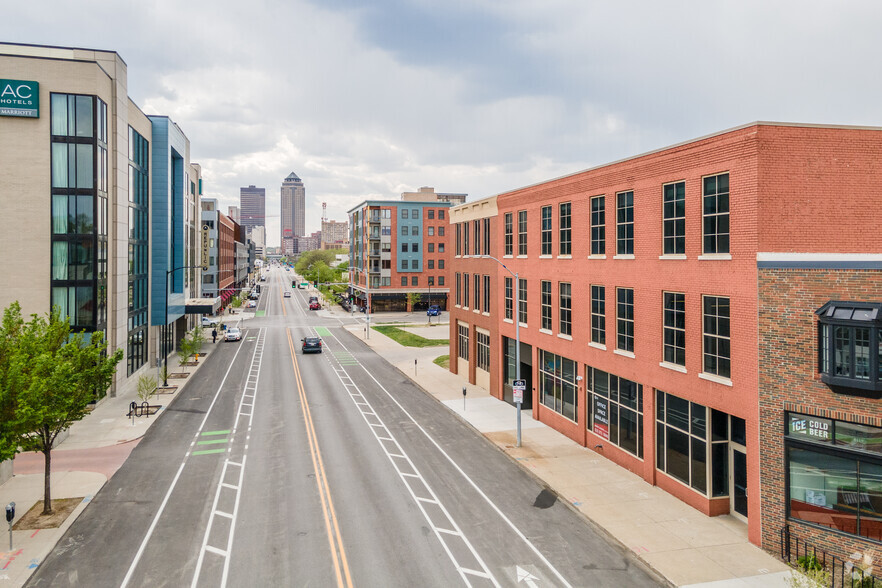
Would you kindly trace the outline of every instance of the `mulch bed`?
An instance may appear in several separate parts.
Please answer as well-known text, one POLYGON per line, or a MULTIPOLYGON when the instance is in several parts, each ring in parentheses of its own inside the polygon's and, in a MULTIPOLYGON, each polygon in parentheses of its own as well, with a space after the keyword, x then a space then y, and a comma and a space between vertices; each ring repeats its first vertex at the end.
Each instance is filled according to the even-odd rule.
POLYGON ((175 386, 170 386, 166 387, 160 387, 156 388, 155 393, 156 394, 170 394, 174 393, 177 389, 179 387, 175 386))
POLYGON ((190 375, 187 373, 172 373, 168 374, 168 379, 184 379, 188 377, 190 375))
POLYGON ((52 500, 53 513, 45 516, 41 514, 43 510, 43 500, 41 499, 31 507, 25 515, 14 524, 13 530, 30 530, 54 528, 60 527, 77 506, 84 501, 84 497, 77 498, 68 498, 52 500))

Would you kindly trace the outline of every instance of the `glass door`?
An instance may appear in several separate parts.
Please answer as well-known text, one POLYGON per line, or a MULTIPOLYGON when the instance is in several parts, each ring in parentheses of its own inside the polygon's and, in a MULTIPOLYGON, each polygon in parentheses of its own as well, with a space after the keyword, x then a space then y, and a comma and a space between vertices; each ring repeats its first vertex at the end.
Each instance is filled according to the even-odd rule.
POLYGON ((746 452, 742 449, 732 447, 731 451, 730 486, 731 490, 730 507, 730 511, 733 515, 746 520, 748 515, 747 470, 747 463, 746 452))

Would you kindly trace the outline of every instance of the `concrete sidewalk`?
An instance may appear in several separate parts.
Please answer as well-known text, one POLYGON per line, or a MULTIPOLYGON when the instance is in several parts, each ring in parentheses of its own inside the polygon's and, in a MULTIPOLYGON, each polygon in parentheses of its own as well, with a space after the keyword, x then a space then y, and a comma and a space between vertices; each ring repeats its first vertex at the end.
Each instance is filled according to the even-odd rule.
MULTIPOLYGON (((0 544, 0 588, 22 586, 100 489, 124 462, 141 437, 188 381, 188 377, 176 377, 183 373, 190 375, 202 367, 215 344, 209 342, 203 345, 203 352, 196 366, 179 367, 177 354, 169 355, 168 364, 174 368, 169 375, 168 384, 177 389, 157 394, 150 401, 151 406, 162 406, 155 415, 132 418, 128 416, 131 401, 140 404, 135 383, 119 391, 116 397, 104 397, 84 419, 73 424, 66 435, 52 451, 51 487, 53 500, 63 498, 83 498, 81 502, 59 528, 12 531, 13 549, 9 550, 8 527, 4 527, 0 544)), ((4 506, 10 502, 16 502, 15 523, 32 507, 43 500, 44 471, 44 457, 38 453, 23 453, 16 456, 12 464, 14 476, 0 486, 0 505, 4 506)), ((156 375, 156 370, 150 370, 151 375, 156 375)))
MULTIPOLYGON (((790 568, 748 541, 746 525, 731 516, 708 517, 667 493, 532 418, 531 411, 522 411, 522 447, 516 448, 516 408, 491 396, 482 388, 468 384, 464 379, 433 363, 435 358, 449 353, 449 347, 405 348, 374 330, 366 340, 361 325, 348 329, 427 392, 441 402, 558 494, 564 500, 675 585, 706 588, 789 587, 790 568), (466 390, 465 404, 462 393, 463 386, 466 390)), ((447 338, 447 325, 402 327, 425 338, 447 338)))

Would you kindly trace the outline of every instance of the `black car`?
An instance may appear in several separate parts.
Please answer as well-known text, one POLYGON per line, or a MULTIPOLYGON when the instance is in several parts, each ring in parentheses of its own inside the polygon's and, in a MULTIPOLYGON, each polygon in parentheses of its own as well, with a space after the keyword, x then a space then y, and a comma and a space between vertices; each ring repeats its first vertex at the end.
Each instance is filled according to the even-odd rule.
POLYGON ((322 340, 318 337, 307 337, 302 339, 302 353, 309 353, 313 352, 320 353, 322 352, 322 340))

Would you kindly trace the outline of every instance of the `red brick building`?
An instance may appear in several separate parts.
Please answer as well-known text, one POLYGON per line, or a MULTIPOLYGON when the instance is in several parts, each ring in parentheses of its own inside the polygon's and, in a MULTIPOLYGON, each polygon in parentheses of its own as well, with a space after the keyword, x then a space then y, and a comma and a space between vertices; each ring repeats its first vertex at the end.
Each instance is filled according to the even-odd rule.
POLYGON ((396 311, 413 310, 407 294, 420 294, 418 308, 425 308, 430 304, 439 305, 446 310, 449 291, 449 256, 448 214, 451 203, 439 201, 366 201, 348 211, 350 230, 350 268, 349 272, 350 290, 360 307, 368 306, 374 311, 396 311))
MULTIPOLYGON (((882 302, 879 278, 882 261, 880 232, 882 129, 755 123, 496 196, 483 210, 492 227, 488 252, 508 268, 482 257, 474 242, 475 202, 451 210, 457 242, 452 263, 451 370, 478 384, 480 373, 468 360, 478 353, 480 331, 487 331, 487 386, 493 395, 510 401, 514 375, 515 319, 520 327, 522 377, 527 380, 533 416, 710 515, 729 513, 747 522, 750 540, 774 551, 787 515, 783 432, 791 416, 784 413, 815 414, 814 410, 838 410, 846 422, 879 424, 879 398, 843 399, 822 382, 817 359, 818 310, 830 300, 882 302), (488 311, 473 309, 475 274, 488 275, 492 294, 488 311), (790 282, 792 262, 823 262, 799 269, 813 272, 811 293, 804 284, 790 282), (802 329, 800 342, 791 339, 791 332, 802 329), (466 294, 466 276, 471 276, 471 295, 466 294), (465 243, 469 223, 472 239, 465 243)), ((872 369, 878 378, 878 344, 872 369)))

